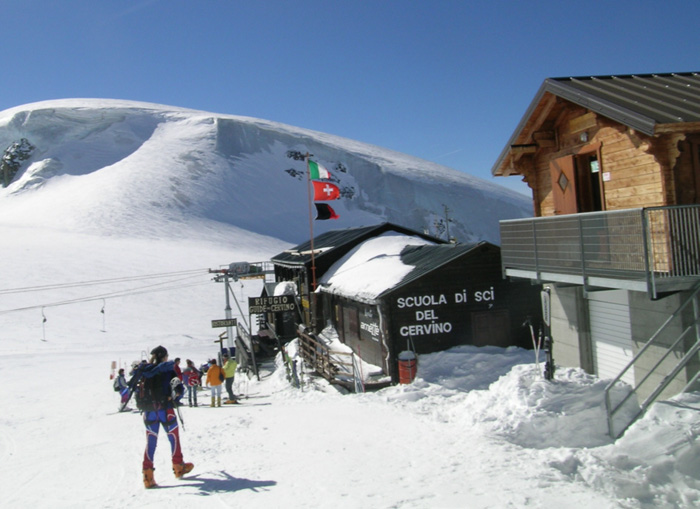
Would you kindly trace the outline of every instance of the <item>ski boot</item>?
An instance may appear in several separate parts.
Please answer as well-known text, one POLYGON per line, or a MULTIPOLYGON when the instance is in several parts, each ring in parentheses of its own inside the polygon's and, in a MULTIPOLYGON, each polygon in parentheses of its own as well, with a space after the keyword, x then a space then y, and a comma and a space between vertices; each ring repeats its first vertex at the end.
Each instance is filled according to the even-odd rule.
POLYGON ((211 407, 215 407, 216 406, 215 403, 216 403, 215 398, 213 395, 211 398, 211 407))
POLYGON ((217 402, 217 407, 221 407, 221 397, 218 397, 217 402))
POLYGON ((154 479, 154 469, 152 468, 150 469, 144 469, 143 472, 143 480, 145 488, 148 489, 155 487, 157 487, 157 485, 154 479))
POLYGON ((194 466, 193 463, 184 463, 180 464, 173 464, 173 470, 175 477, 179 479, 192 470, 194 466))

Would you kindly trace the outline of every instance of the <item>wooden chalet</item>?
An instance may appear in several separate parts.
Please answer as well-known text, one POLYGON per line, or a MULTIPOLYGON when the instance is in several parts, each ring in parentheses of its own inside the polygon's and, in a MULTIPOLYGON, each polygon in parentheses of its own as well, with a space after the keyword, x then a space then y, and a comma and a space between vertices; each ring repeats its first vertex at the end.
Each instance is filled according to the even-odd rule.
POLYGON ((551 326, 556 363, 582 368, 616 384, 626 381, 633 389, 628 399, 616 405, 608 400, 610 434, 617 437, 630 422, 619 423, 622 406, 639 402, 639 416, 656 398, 692 387, 698 376, 700 341, 700 73, 688 73, 551 78, 544 81, 492 169, 493 176, 521 176, 532 190, 535 218, 501 222, 502 269, 505 276, 545 283, 551 292, 551 326))

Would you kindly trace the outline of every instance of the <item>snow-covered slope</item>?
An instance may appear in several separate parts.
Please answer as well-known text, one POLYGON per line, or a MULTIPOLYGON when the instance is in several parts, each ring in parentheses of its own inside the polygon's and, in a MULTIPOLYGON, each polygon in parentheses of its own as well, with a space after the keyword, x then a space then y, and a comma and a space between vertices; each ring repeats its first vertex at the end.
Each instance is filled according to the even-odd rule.
POLYGON ((39 220, 43 225, 87 232, 108 230, 114 234, 135 234, 158 238, 167 233, 154 230, 154 218, 164 218, 196 231, 224 224, 294 243, 309 238, 307 187, 304 175, 305 162, 290 157, 290 152, 311 153, 316 161, 326 166, 346 195, 331 204, 341 218, 333 221, 315 221, 314 232, 389 221, 421 231, 428 229, 436 235, 435 221, 443 219, 448 208, 450 234, 460 241, 487 240, 498 243, 498 220, 531 215, 529 199, 510 190, 430 162, 355 141, 259 119, 222 115, 144 103, 110 100, 71 99, 34 103, 0 112, 0 151, 25 138, 34 148, 7 189, 0 190, 0 216, 16 225, 39 220))

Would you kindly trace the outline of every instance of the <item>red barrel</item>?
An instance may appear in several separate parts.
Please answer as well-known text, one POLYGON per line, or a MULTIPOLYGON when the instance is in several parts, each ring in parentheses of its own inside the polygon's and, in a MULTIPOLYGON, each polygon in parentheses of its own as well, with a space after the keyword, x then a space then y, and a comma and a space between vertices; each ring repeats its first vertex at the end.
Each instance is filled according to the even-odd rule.
POLYGON ((399 379, 399 384, 410 384, 416 377, 418 360, 413 351, 403 351, 398 355, 399 379))

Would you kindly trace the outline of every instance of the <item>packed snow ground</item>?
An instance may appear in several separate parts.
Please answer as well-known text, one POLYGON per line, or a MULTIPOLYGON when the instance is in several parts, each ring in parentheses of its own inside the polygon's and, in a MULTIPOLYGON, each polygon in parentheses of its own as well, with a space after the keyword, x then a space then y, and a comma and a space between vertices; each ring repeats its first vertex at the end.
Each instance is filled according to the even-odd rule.
MULTIPOLYGON (((606 435, 602 381, 575 369, 558 369, 555 382, 545 382, 535 368, 531 350, 464 347, 421 357, 418 376, 412 385, 391 387, 375 393, 342 395, 323 381, 306 375, 302 390, 289 386, 283 369, 264 369, 260 381, 239 376, 237 391, 250 396, 239 406, 183 408, 184 428, 181 435, 186 460, 196 463, 193 473, 178 481, 171 474, 167 441, 162 434, 156 456, 156 478, 161 488, 145 491, 140 478, 145 434, 139 413, 116 413, 118 398, 109 381, 111 362, 126 365, 160 343, 173 355, 199 363, 216 354, 216 329, 211 329, 209 320, 223 317, 223 288, 204 271, 183 289, 180 281, 154 287, 154 281, 133 281, 130 276, 176 272, 252 258, 237 245, 139 240, 83 235, 32 228, 17 229, 0 224, 0 240, 5 266, 0 303, 0 353, 3 389, 0 393, 0 458, 3 464, 3 505, 9 507, 162 507, 174 504, 191 507, 366 507, 432 508, 437 507, 691 507, 700 504, 700 396, 693 394, 659 403, 614 444, 606 435), (106 275, 130 280, 40 290, 35 287, 78 281, 85 283, 105 279, 106 275), (40 305, 81 299, 84 294, 94 299, 44 308, 40 305), (127 295, 99 299, 118 289, 127 295)), ((234 292, 244 307, 247 295, 258 296, 261 282, 247 281, 234 285, 234 292)), ((275 253, 281 247, 266 239, 258 240, 256 258, 275 253)), ((208 405, 207 390, 202 391, 199 402, 208 405)))

